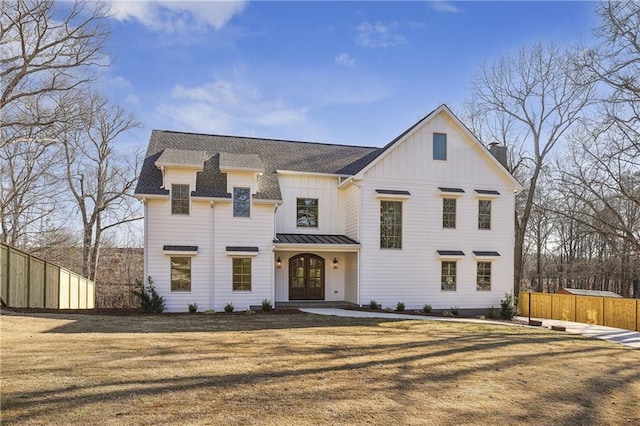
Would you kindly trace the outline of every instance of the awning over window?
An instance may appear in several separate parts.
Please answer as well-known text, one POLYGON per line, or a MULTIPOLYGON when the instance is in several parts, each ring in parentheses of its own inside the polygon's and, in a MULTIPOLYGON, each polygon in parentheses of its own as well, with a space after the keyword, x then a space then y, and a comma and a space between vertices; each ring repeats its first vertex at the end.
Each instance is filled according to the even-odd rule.
POLYGON ((344 235, 303 234, 276 234, 276 238, 273 241, 277 250, 309 250, 332 251, 358 251, 360 247, 360 243, 353 239, 344 235))
POLYGON ((230 256, 257 256, 259 252, 259 248, 254 246, 226 246, 226 254, 230 256))
POLYGON ((163 245, 163 251, 165 255, 169 255, 173 254, 178 255, 196 255, 198 251, 198 246, 171 245, 163 245))

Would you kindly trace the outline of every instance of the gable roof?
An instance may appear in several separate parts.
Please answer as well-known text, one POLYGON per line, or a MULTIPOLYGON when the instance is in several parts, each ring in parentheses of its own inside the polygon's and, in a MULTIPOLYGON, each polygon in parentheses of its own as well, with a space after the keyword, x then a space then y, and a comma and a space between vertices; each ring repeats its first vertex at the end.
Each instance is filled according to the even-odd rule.
POLYGON ((258 172, 258 190, 253 199, 274 200, 281 200, 281 193, 276 171, 288 171, 352 176, 361 174, 378 161, 393 147, 402 142, 427 120, 444 111, 456 121, 471 138, 481 146, 488 157, 510 177, 516 186, 520 186, 510 174, 451 111, 443 104, 422 118, 382 148, 245 137, 201 134, 161 130, 153 130, 135 191, 139 195, 168 195, 169 191, 162 188, 162 173, 156 165, 167 164, 193 166, 197 163, 203 170, 196 176, 196 188, 192 192, 193 196, 221 198, 230 198, 231 194, 227 193, 227 176, 222 170, 245 170, 258 172))

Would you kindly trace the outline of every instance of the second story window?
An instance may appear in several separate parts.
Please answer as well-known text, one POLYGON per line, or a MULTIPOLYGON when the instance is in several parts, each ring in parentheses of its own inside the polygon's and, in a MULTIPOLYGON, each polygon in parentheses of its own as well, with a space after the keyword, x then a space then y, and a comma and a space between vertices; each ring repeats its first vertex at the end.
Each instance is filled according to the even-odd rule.
POLYGON ((171 213, 176 215, 180 214, 185 215, 189 215, 189 185, 181 184, 171 184, 171 213))
POLYGON ((296 227, 309 227, 318 228, 318 199, 301 198, 297 198, 296 211, 296 227))
POLYGON ((380 248, 402 248, 402 202, 398 201, 380 201, 380 248))
POLYGON ((491 200, 479 200, 478 219, 478 229, 487 229, 487 230, 491 229, 491 200))
POLYGON ((456 198, 443 198, 443 228, 456 228, 456 198))
POLYGON ((447 160, 447 135, 440 133, 433 133, 433 160, 447 160))
POLYGON ((234 188, 233 193, 233 217, 250 217, 250 203, 251 199, 250 194, 250 188, 243 188, 234 188))

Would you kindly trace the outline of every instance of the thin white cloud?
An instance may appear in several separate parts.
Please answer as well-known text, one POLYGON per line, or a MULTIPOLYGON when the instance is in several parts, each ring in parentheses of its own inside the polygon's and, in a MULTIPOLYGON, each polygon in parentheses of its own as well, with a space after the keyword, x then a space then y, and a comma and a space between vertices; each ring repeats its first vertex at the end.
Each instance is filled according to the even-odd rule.
POLYGON ((206 30, 212 28, 219 30, 225 25, 237 14, 241 13, 246 6, 247 2, 243 0, 239 1, 187 1, 183 2, 160 0, 154 1, 115 1, 111 3, 111 9, 114 18, 120 21, 134 20, 153 31, 161 31, 171 34, 206 30))
POLYGON ((160 104, 156 110, 163 122, 169 122, 177 128, 206 133, 243 134, 273 134, 287 128, 305 125, 307 107, 294 107, 287 105, 279 99, 268 99, 263 96, 258 89, 244 83, 218 79, 200 86, 188 87, 177 85, 173 88, 171 100, 160 104))
POLYGON ((357 29, 356 43, 362 46, 374 48, 385 48, 392 47, 406 43, 406 39, 401 35, 392 33, 389 26, 379 23, 374 24, 366 22, 359 25, 357 29))
POLYGON ((353 67, 355 64, 355 59, 351 58, 348 52, 344 52, 339 55, 335 57, 335 63, 347 67, 353 67))
POLYGON ((458 13, 462 10, 456 6, 449 1, 441 0, 436 0, 429 3, 431 8, 439 12, 448 13, 458 13))

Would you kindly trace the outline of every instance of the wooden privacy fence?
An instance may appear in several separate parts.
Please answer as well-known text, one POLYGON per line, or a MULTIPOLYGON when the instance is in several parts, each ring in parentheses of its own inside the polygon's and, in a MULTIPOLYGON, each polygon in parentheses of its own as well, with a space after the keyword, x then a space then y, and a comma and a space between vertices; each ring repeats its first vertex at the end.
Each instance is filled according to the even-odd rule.
POLYGON ((521 316, 529 316, 529 298, 531 298, 531 317, 561 320, 601 325, 631 330, 640 331, 640 303, 638 299, 617 298, 593 296, 582 296, 563 294, 535 293, 521 292, 518 302, 521 316))
POLYGON ((0 294, 3 301, 10 307, 23 308, 21 307, 60 309, 93 309, 95 305, 95 284, 86 278, 5 244, 0 242, 0 294))

